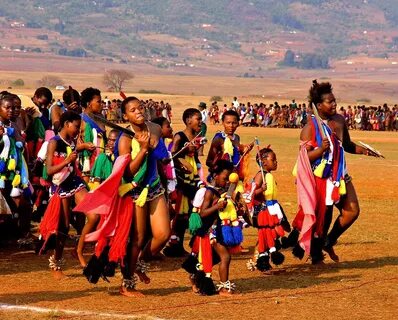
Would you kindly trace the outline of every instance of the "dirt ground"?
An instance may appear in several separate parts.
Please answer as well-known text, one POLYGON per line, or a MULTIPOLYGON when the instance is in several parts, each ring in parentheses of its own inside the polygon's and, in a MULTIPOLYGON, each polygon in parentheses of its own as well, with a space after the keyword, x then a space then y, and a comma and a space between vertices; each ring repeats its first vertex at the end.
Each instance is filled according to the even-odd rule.
MULTIPOLYGON (((383 160, 361 156, 347 155, 348 167, 360 201, 361 213, 356 223, 343 235, 335 248, 342 262, 335 264, 327 257, 325 266, 315 267, 307 262, 294 259, 289 251, 285 252, 286 260, 282 267, 276 267, 272 276, 246 270, 246 261, 252 257, 257 234, 254 229, 245 230, 244 245, 250 249, 250 253, 233 256, 229 278, 235 282, 242 294, 229 298, 217 296, 205 297, 194 294, 190 289, 187 274, 180 267, 183 260, 166 258, 162 261, 153 262, 150 274, 152 280, 149 285, 139 284, 137 288, 145 294, 145 298, 126 298, 119 295, 120 273, 108 283, 101 281, 96 285, 89 284, 83 276, 77 262, 71 257, 72 242, 68 247, 65 255, 67 262, 65 272, 69 278, 56 282, 50 277, 47 258, 37 256, 31 251, 20 251, 14 248, 0 248, 0 319, 141 319, 227 319, 236 320, 245 318, 250 319, 397 319, 398 285, 398 229, 395 216, 398 203, 396 195, 398 184, 398 134, 394 132, 364 132, 352 131, 351 135, 354 141, 370 143, 387 157, 383 160), (30 310, 37 307, 44 309, 30 310)), ((299 129, 238 128, 244 144, 248 142, 257 134, 262 145, 271 144, 278 157, 279 168, 275 174, 279 190, 279 200, 291 221, 296 211, 296 192, 291 170, 297 157, 299 129)), ((213 279, 218 281, 218 266, 213 269, 213 279)), ((209 137, 219 128, 210 125, 209 137)), ((257 170, 253 162, 251 174, 257 170)), ((89 246, 87 256, 93 250, 89 246)), ((178 125, 173 129, 178 130, 182 127, 178 125)))

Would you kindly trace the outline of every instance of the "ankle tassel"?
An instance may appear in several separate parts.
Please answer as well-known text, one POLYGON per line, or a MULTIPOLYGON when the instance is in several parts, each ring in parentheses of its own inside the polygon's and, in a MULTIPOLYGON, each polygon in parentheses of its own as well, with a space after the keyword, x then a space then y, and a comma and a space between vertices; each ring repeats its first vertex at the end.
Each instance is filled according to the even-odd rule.
POLYGON ((236 285, 229 280, 225 281, 227 282, 220 282, 217 286, 217 291, 220 291, 222 289, 226 289, 229 291, 227 292, 232 292, 236 290, 236 285))
POLYGON ((149 271, 150 267, 150 263, 148 263, 142 260, 138 260, 136 266, 136 270, 142 273, 147 273, 149 271))
POLYGON ((54 270, 55 271, 59 271, 61 270, 63 265, 65 264, 65 260, 62 258, 58 260, 55 259, 55 255, 52 255, 49 259, 49 265, 50 269, 54 270))
POLYGON ((132 279, 123 279, 122 283, 122 287, 126 288, 127 289, 131 289, 129 290, 135 289, 136 285, 136 284, 138 280, 136 276, 133 276, 132 279))

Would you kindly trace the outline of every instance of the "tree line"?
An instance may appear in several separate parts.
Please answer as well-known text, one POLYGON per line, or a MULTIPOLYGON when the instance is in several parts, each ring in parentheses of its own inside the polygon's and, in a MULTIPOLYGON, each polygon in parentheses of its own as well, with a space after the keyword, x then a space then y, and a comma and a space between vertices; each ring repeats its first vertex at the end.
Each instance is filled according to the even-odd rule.
POLYGON ((330 69, 329 61, 329 57, 323 54, 311 53, 305 53, 297 55, 291 50, 287 50, 283 60, 278 63, 282 66, 292 67, 296 67, 302 69, 330 69))

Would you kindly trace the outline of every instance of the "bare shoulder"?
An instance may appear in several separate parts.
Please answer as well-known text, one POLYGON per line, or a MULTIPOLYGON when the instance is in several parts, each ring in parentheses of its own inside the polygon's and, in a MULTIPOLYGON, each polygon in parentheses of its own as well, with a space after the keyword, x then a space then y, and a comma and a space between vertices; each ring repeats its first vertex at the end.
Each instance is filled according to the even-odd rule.
POLYGON ((224 140, 219 136, 215 136, 212 140, 212 145, 219 145, 223 144, 224 140))
POLYGON ((161 136, 161 128, 158 124, 151 122, 147 122, 147 124, 148 128, 151 133, 152 134, 153 134, 159 137, 161 136))
POLYGON ((84 132, 85 128, 85 125, 86 123, 83 119, 82 117, 80 124, 80 131, 83 132, 84 132))
POLYGON ((303 140, 309 140, 309 139, 311 136, 311 126, 308 122, 302 129, 300 135, 300 139, 303 140))
POLYGON ((207 189, 204 196, 204 199, 211 201, 213 199, 214 193, 209 189, 207 189))
POLYGON ((157 124, 150 122, 146 122, 148 127, 148 129, 151 135, 150 141, 150 145, 154 148, 156 147, 161 138, 162 134, 161 127, 157 124))
POLYGON ((118 147, 119 155, 123 155, 130 152, 131 150, 131 138, 128 136, 124 134, 122 134, 119 141, 118 147))
POLYGON ((339 114, 336 114, 334 115, 329 119, 339 125, 345 125, 345 120, 343 116, 339 114))
POLYGON ((55 139, 50 139, 48 142, 48 147, 51 147, 56 146, 57 143, 55 139))
POLYGON ((131 137, 128 135, 123 133, 120 137, 119 142, 120 143, 122 144, 127 142, 128 143, 132 142, 131 141, 131 137))

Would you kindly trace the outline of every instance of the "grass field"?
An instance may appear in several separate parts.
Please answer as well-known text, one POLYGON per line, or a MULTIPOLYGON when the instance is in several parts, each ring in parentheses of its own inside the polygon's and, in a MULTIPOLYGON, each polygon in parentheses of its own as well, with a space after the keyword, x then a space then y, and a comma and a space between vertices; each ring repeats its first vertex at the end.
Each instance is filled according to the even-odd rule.
MULTIPOLYGON (((67 279, 57 282, 51 279, 46 257, 39 257, 29 251, 20 251, 1 248, 0 253, 0 319, 96 319, 100 318, 131 319, 240 319, 393 319, 397 319, 398 285, 398 229, 395 216, 398 205, 396 193, 398 185, 398 134, 387 132, 354 132, 350 133, 354 141, 360 140, 373 145, 384 153, 386 160, 359 156, 347 155, 348 167, 360 200, 361 212, 359 219, 341 238, 335 249, 340 256, 341 262, 337 264, 328 259, 324 267, 314 267, 307 262, 294 259, 290 252, 285 252, 286 260, 282 267, 276 268, 273 275, 264 275, 258 272, 251 272, 246 269, 246 261, 252 256, 257 235, 254 229, 245 230, 245 246, 250 249, 251 253, 233 256, 230 279, 236 283, 241 295, 228 298, 216 296, 206 297, 195 295, 190 289, 187 274, 180 267, 182 259, 167 259, 152 264, 150 275, 152 281, 149 285, 139 284, 138 288, 147 296, 141 299, 127 299, 118 294, 119 274, 108 283, 101 281, 95 286, 89 284, 83 276, 76 260, 71 257, 72 242, 65 252, 67 279), (49 308, 32 311, 25 309, 6 309, 9 306, 49 308)), ((279 200, 291 221, 294 217, 296 208, 296 190, 291 171, 297 155, 299 130, 293 129, 239 128, 243 143, 248 143, 256 134, 262 144, 271 144, 277 155, 279 167, 275 175, 278 182, 279 200)), ((218 280, 218 266, 213 269, 213 279, 218 280)), ((209 126, 209 137, 219 128, 209 126)), ((175 113, 180 116, 183 105, 182 101, 175 113)), ((183 127, 176 121, 175 132, 183 127)), ((251 174, 258 170, 252 162, 251 174)), ((88 248, 87 254, 93 251, 88 248)))

